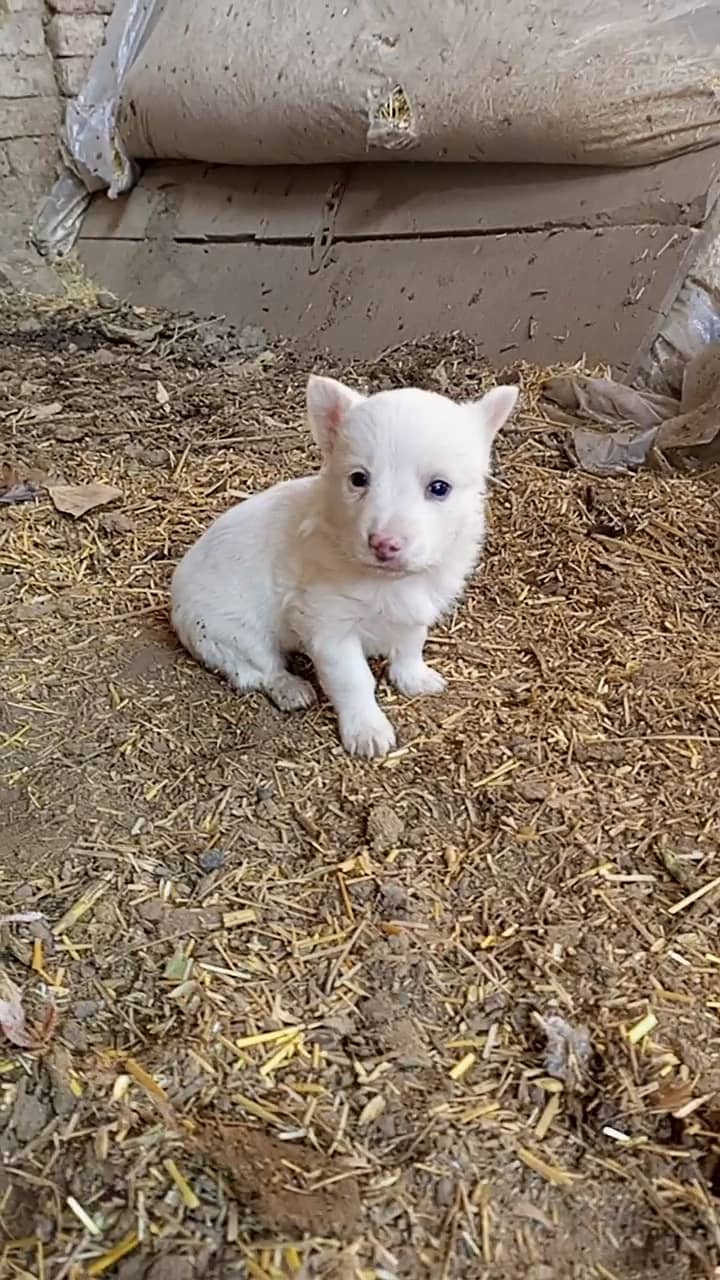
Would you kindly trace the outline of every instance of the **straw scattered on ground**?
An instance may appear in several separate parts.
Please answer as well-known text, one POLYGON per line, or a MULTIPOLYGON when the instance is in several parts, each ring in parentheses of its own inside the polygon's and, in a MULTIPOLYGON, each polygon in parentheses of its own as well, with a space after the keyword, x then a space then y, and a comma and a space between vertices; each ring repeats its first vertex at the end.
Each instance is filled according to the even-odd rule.
MULTIPOLYGON (((0 740, 0 917, 0 960, 0 1273, 29 1280, 327 1277, 531 1280, 711 1277, 720 1263, 719 649, 718 490, 697 477, 654 474, 599 482, 576 471, 538 401, 542 372, 520 368, 524 409, 499 445, 487 558, 464 603, 431 638, 430 657, 449 679, 446 697, 411 701, 381 690, 402 742, 385 762, 355 763, 342 754, 328 707, 287 719, 260 697, 239 698, 180 651, 166 624, 171 567, 212 516, 240 497, 315 464, 301 420, 307 361, 208 323, 107 306, 47 311, 15 305, 0 333, 0 434, 7 481, 116 485, 123 497, 76 520, 42 500, 0 508, 0 578, 4 639, 0 740)), ((492 380, 470 342, 455 338, 398 349, 371 365, 337 372, 373 388, 410 382, 472 396, 492 380)))

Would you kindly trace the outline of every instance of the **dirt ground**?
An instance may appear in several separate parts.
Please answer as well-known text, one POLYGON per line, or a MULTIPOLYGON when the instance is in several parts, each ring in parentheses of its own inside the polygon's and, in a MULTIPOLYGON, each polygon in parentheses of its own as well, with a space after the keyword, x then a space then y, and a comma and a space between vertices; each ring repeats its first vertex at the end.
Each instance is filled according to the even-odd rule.
MULTIPOLYGON (((720 668, 719 490, 703 478, 655 473, 603 482, 579 473, 537 402, 538 374, 523 370, 524 409, 499 445, 486 560, 462 606, 432 637, 429 656, 450 680, 445 697, 412 701, 381 691, 402 743, 386 762, 356 763, 341 752, 328 706, 288 719, 258 696, 239 698, 180 651, 167 625, 167 585, 174 562, 214 514, 245 494, 314 465, 301 417, 307 364, 286 348, 265 352, 261 334, 119 308, 108 299, 83 311, 5 305, 0 335, 0 428, 5 485, 35 483, 39 500, 0 506, 0 590, 3 648, 0 712, 0 1274, 25 1280, 335 1277, 339 1279, 680 1280, 720 1275, 720 943, 718 939, 720 668), (46 483, 117 485, 121 497, 76 519, 55 509, 46 483)), ((370 366, 337 372, 372 388, 412 382, 470 396, 490 379, 471 344, 454 338, 396 350, 370 366)))

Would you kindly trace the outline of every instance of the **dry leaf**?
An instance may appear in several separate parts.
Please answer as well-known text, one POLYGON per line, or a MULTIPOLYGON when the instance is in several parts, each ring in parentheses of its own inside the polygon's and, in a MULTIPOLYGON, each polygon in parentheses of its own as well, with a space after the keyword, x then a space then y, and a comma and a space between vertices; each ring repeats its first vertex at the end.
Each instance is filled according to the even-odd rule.
POLYGON ((544 1060, 545 1069, 550 1076, 563 1081, 570 1090, 580 1084, 591 1054, 592 1046, 588 1029, 584 1026, 574 1026, 558 1015, 554 1014, 544 1017, 538 1013, 533 1013, 533 1019, 542 1030, 547 1038, 547 1043, 544 1060))
POLYGON ((5 505, 15 505, 30 501, 35 501, 41 496, 43 491, 41 487, 31 482, 24 482, 9 486, 8 488, 0 492, 0 504, 5 505))
POLYGON ((73 485, 53 486, 49 488, 50 497, 56 509, 61 512, 77 518, 98 507, 106 505, 122 496, 122 491, 114 486, 96 482, 85 485, 73 485))
POLYGON ((671 1082, 663 1083, 652 1098, 653 1107, 672 1112, 684 1106, 693 1098, 693 1085, 692 1081, 675 1080, 671 1082))
POLYGON ((42 1027, 39 1034, 33 1032, 27 1027, 25 1011, 22 1002, 21 992, 7 975, 0 973, 0 1028, 15 1047, 36 1051, 44 1047, 50 1038, 54 1030, 57 1016, 54 1004, 50 1002, 46 1005, 42 1027))
POLYGON ((169 404, 170 397, 168 391, 159 380, 156 387, 156 400, 158 404, 165 407, 169 404))
POLYGON ((34 468, 21 468, 4 462, 0 467, 0 505, 12 505, 37 499, 44 493, 47 482, 46 474, 34 468))

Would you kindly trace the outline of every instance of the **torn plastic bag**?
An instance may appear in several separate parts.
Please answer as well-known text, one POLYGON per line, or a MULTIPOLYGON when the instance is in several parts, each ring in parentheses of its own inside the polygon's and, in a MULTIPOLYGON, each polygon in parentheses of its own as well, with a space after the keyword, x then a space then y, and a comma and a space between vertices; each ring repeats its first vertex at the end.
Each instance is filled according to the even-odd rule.
POLYGON ((563 420, 570 429, 577 462, 582 469, 597 475, 607 475, 636 470, 646 463, 652 451, 660 451, 673 466, 703 466, 720 462, 720 342, 702 350, 684 369, 682 400, 616 383, 610 378, 594 378, 580 375, 547 379, 544 388, 545 397, 562 410, 563 420))
POLYGON ((106 30, 104 42, 92 61, 87 82, 76 98, 68 103, 61 141, 66 167, 40 208, 31 231, 31 239, 40 253, 62 257, 73 247, 91 193, 103 189, 113 198, 130 189, 137 178, 137 167, 124 145, 118 126, 120 92, 127 74, 153 23, 162 13, 166 0, 117 0, 106 30))

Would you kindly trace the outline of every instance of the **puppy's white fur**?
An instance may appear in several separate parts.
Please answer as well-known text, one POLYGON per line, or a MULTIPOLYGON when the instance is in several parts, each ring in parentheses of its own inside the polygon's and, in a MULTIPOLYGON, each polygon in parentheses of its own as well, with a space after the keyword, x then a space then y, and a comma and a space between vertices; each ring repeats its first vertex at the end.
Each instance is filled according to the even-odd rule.
POLYGON ((480 556, 485 534, 485 498, 493 438, 515 407, 517 389, 500 386, 475 403, 457 404, 440 395, 415 389, 394 390, 364 397, 330 378, 310 377, 307 393, 308 419, 323 458, 320 474, 280 483, 230 509, 213 523, 178 564, 172 584, 172 623, 183 645, 203 664, 222 675, 239 691, 261 689, 284 711, 308 707, 315 700, 311 684, 286 670, 286 656, 300 650, 312 658, 320 683, 337 712, 342 742, 349 753, 371 756, 386 754, 396 742, 393 727, 376 702, 374 681, 366 659, 372 655, 388 656, 390 681, 406 695, 435 694, 444 688, 442 677, 423 662, 426 631, 455 600, 480 556), (390 547, 390 560, 380 563, 370 541, 390 547), (437 480, 452 486, 444 499, 427 487, 437 480), (358 472, 368 479, 358 488, 358 472))

